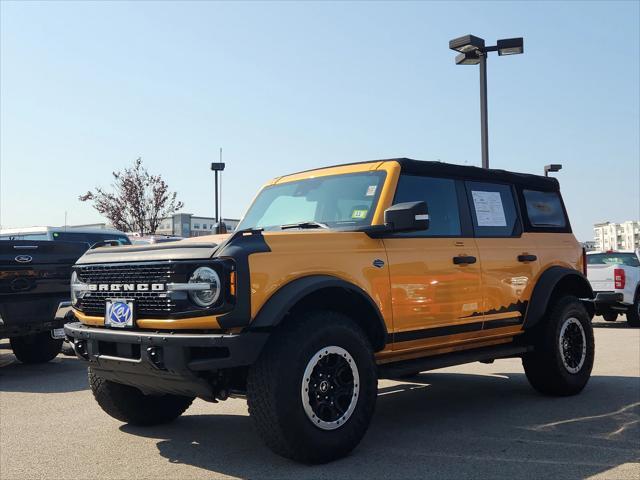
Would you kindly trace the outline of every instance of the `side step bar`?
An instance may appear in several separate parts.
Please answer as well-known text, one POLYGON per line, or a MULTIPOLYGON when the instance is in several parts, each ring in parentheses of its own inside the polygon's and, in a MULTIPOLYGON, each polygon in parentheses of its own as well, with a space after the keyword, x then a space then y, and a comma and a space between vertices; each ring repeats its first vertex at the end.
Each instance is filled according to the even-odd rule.
POLYGON ((379 377, 390 379, 406 376, 419 371, 425 371, 448 367, 467 363, 478 362, 487 362, 495 359, 516 357, 533 350, 533 347, 508 344, 450 353, 426 357, 379 365, 378 367, 379 377))

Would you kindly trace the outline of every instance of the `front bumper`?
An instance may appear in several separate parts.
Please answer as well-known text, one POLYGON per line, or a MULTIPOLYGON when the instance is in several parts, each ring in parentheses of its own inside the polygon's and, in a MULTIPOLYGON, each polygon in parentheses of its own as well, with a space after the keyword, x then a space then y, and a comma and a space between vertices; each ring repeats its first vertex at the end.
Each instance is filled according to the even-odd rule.
POLYGON ((250 332, 238 334, 208 334, 161 332, 90 327, 80 323, 65 324, 65 334, 72 344, 77 356, 89 362, 92 369, 108 380, 134 386, 146 393, 168 393, 214 399, 216 395, 215 377, 212 373, 236 367, 248 366, 255 362, 268 338, 268 332, 250 332))

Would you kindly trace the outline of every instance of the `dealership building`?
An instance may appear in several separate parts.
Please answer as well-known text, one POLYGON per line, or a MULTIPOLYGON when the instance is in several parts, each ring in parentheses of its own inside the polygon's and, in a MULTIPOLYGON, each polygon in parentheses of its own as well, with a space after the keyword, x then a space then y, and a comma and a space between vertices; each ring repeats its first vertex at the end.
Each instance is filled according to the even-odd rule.
MULTIPOLYGON (((156 232, 157 235, 167 235, 185 237, 194 237, 214 234, 216 222, 215 218, 197 216, 187 213, 177 213, 169 217, 162 219, 160 224, 156 232)), ((228 233, 233 231, 239 223, 239 219, 222 218, 222 222, 226 225, 228 233)))

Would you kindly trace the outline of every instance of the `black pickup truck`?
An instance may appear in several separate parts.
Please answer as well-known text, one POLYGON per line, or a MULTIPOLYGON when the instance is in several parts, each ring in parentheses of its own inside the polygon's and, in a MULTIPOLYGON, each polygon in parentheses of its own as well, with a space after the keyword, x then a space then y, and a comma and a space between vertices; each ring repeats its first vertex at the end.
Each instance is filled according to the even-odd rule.
POLYGON ((87 243, 52 241, 1 240, 0 245, 0 339, 9 337, 14 355, 23 363, 37 363, 46 362, 54 358, 61 351, 64 335, 63 326, 70 311, 70 283, 71 267, 76 261, 89 247, 87 243))

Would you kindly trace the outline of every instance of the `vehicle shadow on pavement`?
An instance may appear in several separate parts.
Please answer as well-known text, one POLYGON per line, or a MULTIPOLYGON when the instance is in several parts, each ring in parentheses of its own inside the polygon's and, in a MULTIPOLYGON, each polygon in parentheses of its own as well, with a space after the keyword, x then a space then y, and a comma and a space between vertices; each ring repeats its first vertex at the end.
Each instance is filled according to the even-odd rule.
POLYGON ((50 362, 39 364, 21 364, 12 353, 0 351, 0 392, 56 393, 74 392, 88 389, 87 368, 85 363, 75 358, 59 355, 50 362))
POLYGON ((158 452, 170 462, 192 465, 212 472, 244 478, 522 478, 584 478, 601 473, 616 478, 628 471, 633 478, 638 466, 631 464, 640 460, 640 377, 594 376, 583 393, 573 397, 554 398, 541 396, 530 388, 523 374, 474 375, 432 371, 380 389, 377 408, 370 430, 359 447, 347 458, 320 466, 300 465, 272 454, 257 437, 250 418, 238 415, 185 415, 169 426, 142 428, 125 425, 120 429, 127 433, 158 439, 158 452))

